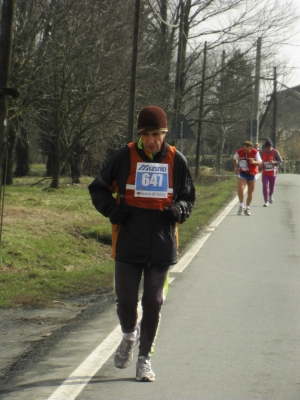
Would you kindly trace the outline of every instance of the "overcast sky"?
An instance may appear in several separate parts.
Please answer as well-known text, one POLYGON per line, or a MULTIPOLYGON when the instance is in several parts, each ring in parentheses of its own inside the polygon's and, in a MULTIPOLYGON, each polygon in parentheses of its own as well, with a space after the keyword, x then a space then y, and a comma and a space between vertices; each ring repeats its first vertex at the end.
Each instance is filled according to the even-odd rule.
MULTIPOLYGON (((297 9, 299 17, 299 22, 290 33, 294 36, 287 40, 288 44, 282 45, 281 50, 282 56, 287 58, 288 60, 287 70, 290 74, 290 78, 284 77, 284 83, 289 86, 293 86, 300 85, 300 0, 292 0, 296 9, 297 9)), ((286 0, 279 0, 284 4, 286 0)))

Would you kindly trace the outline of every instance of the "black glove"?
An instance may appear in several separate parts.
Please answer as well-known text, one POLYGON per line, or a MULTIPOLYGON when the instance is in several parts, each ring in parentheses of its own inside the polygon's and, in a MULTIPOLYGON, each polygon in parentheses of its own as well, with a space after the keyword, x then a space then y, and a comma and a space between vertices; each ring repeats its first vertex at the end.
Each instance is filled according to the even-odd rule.
POLYGON ((124 220, 130 212, 129 209, 120 206, 116 206, 109 215, 110 222, 113 224, 118 224, 124 221, 124 220))
POLYGON ((163 217, 168 220, 171 221, 176 222, 180 222, 181 220, 181 214, 179 206, 173 204, 173 205, 164 208, 163 211, 163 217))

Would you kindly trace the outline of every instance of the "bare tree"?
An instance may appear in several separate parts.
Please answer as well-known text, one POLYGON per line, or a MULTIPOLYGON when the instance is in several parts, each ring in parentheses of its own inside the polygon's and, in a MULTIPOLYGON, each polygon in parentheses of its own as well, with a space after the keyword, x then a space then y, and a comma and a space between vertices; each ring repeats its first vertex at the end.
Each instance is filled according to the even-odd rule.
MULTIPOLYGON (((12 68, 12 80, 20 89, 22 96, 8 111, 12 129, 11 137, 17 144, 17 171, 26 171, 20 167, 29 157, 21 157, 30 149, 34 158, 41 152, 47 159, 47 171, 52 177, 51 187, 58 187, 60 173, 63 168, 70 168, 73 181, 78 183, 82 164, 96 165, 103 161, 107 149, 114 149, 125 142, 127 124, 134 1, 124 0, 115 7, 115 3, 109 0, 96 1, 90 0, 18 0, 14 36, 14 62, 12 68)), ((208 70, 206 76, 203 121, 207 135, 213 131, 210 127, 215 126, 220 138, 219 150, 231 148, 238 122, 228 119, 229 108, 240 102, 243 94, 247 100, 251 82, 241 83, 240 94, 221 100, 219 90, 225 67, 227 79, 234 83, 234 74, 228 74, 228 62, 238 47, 242 56, 251 66, 255 55, 255 43, 259 34, 265 44, 268 39, 268 53, 263 46, 264 69, 268 60, 275 52, 276 46, 269 45, 279 33, 283 36, 296 17, 288 2, 281 8, 275 6, 273 1, 267 0, 247 2, 243 0, 184 0, 143 0, 136 97, 136 114, 141 107, 151 103, 160 105, 167 111, 170 122, 176 113, 185 113, 191 126, 196 126, 198 122, 199 93, 201 84, 203 42, 207 40, 208 70), (226 49, 227 58, 224 66, 220 62, 221 52, 226 49), (179 68, 177 60, 179 42, 181 51, 179 68)), ((241 123, 245 120, 245 110, 238 117, 241 123)))
MULTIPOLYGON (((124 74, 124 65, 127 61, 128 37, 127 33, 130 28, 130 1, 123 2, 122 7, 116 8, 109 1, 95 2, 86 0, 84 8, 82 1, 74 0, 70 1, 42 0, 37 3, 30 0, 23 0, 18 3, 15 37, 15 59, 13 71, 14 80, 23 88, 18 107, 11 110, 11 120, 19 129, 19 144, 26 142, 25 129, 30 131, 30 144, 35 143, 48 158, 49 172, 53 175, 52 186, 57 187, 60 170, 67 161, 86 153, 87 147, 93 143, 93 138, 105 139, 110 126, 114 127, 116 135, 120 135, 119 126, 124 126, 124 97, 129 96, 126 90, 127 78, 124 74), (117 112, 118 118, 112 118, 113 112, 117 112)), ((17 128, 13 135, 17 136, 17 128)))
MULTIPOLYGON (((222 73, 224 66, 219 62, 222 50, 226 50, 227 60, 233 59, 237 46, 242 56, 254 67, 255 54, 257 37, 262 37, 263 43, 267 44, 263 50, 263 67, 265 71, 272 59, 278 47, 278 37, 279 31, 281 39, 288 36, 290 26, 298 20, 290 1, 280 6, 276 2, 269 0, 255 0, 249 3, 242 0, 199 0, 193 1, 189 0, 157 1, 151 0, 152 7, 144 9, 144 40, 142 44, 141 54, 140 77, 138 88, 139 98, 143 100, 148 98, 153 99, 166 108, 175 122, 177 114, 185 113, 191 126, 196 126, 198 122, 199 94, 201 84, 202 64, 202 51, 204 41, 208 41, 207 49, 210 66, 207 74, 206 91, 203 117, 217 114, 216 110, 219 106, 218 116, 224 114, 223 102, 216 94, 221 85, 222 73), (169 44, 169 62, 165 64, 169 81, 164 83, 158 77, 161 71, 158 67, 158 59, 153 56, 153 49, 159 48, 154 39, 159 37, 160 33, 159 28, 162 23, 164 27, 164 42, 169 44), (164 99, 159 98, 159 93, 164 93, 164 99), (173 84, 173 93, 169 88, 173 84), (160 12, 160 18, 156 15, 160 12), (144 90, 144 85, 148 91, 144 90)), ((254 79, 250 79, 240 91, 240 96, 232 96, 230 103, 231 107, 239 103, 243 94, 248 104, 247 108, 248 116, 243 113, 239 134, 234 134, 236 121, 232 127, 233 131, 229 136, 228 125, 225 129, 224 118, 220 118, 214 122, 214 127, 218 124, 219 140, 218 154, 224 148, 230 149, 234 146, 231 141, 225 146, 227 140, 234 137, 238 142, 245 131, 246 121, 250 119, 253 111, 249 102, 249 91, 251 92, 254 79)), ((251 77, 251 72, 247 69, 244 74, 251 77)), ((161 58, 167 53, 160 51, 161 58)))
POLYGON ((234 152, 236 147, 245 139, 246 123, 252 110, 253 102, 253 80, 251 74, 253 70, 253 65, 238 49, 233 56, 228 60, 226 60, 224 52, 222 58, 222 72, 220 85, 210 98, 215 104, 213 110, 206 118, 206 123, 207 127, 205 140, 216 156, 216 172, 220 174, 222 155, 225 147, 229 153, 234 152))
POLYGON ((10 144, 9 148, 8 167, 8 183, 12 183, 12 178, 13 164, 15 152, 15 145, 17 145, 16 154, 16 176, 23 176, 27 174, 29 170, 30 148, 34 142, 35 131, 34 118, 37 115, 39 107, 39 101, 43 94, 41 90, 41 77, 38 72, 43 68, 45 51, 47 44, 50 17, 53 1, 47 2, 46 1, 34 2, 31 0, 17 0, 14 24, 14 38, 12 56, 13 60, 11 72, 11 80, 13 85, 18 88, 21 94, 20 98, 16 101, 9 103, 9 134, 8 139, 10 144))

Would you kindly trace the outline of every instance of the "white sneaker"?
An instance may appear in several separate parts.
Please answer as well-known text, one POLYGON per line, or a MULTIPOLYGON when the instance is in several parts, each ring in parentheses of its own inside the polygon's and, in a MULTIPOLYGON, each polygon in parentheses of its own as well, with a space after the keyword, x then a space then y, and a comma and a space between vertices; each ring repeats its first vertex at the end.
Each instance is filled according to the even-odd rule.
POLYGON ((264 207, 268 207, 269 206, 269 202, 265 202, 264 207))
POLYGON ((271 195, 270 194, 269 199, 270 204, 272 204, 274 200, 273 195, 271 195))
POLYGON ((244 210, 244 214, 248 216, 251 216, 251 213, 249 208, 247 208, 244 210))
POLYGON ((239 207, 237 214, 238 215, 242 215, 242 213, 245 208, 246 207, 240 206, 239 207))
POLYGON ((150 359, 149 357, 139 356, 138 359, 136 367, 136 380, 139 381, 148 381, 152 382, 155 381, 155 375, 151 368, 151 364, 150 359))

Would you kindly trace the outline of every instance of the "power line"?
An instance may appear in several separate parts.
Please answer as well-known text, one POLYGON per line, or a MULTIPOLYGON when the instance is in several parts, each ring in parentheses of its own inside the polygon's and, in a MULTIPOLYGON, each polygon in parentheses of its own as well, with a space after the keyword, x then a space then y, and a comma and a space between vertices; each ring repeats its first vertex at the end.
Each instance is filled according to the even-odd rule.
POLYGON ((298 44, 288 43, 282 42, 278 42, 279 45, 284 45, 296 47, 300 47, 300 45, 298 44))
POLYGON ((300 98, 300 93, 291 88, 287 86, 281 82, 276 81, 292 93, 298 98, 300 98))
POLYGON ((150 0, 147 0, 148 4, 149 4, 153 11, 157 16, 161 22, 165 24, 166 26, 170 27, 175 28, 180 26, 180 24, 175 25, 167 23, 168 22, 164 21, 160 15, 156 10, 152 4, 150 0))

